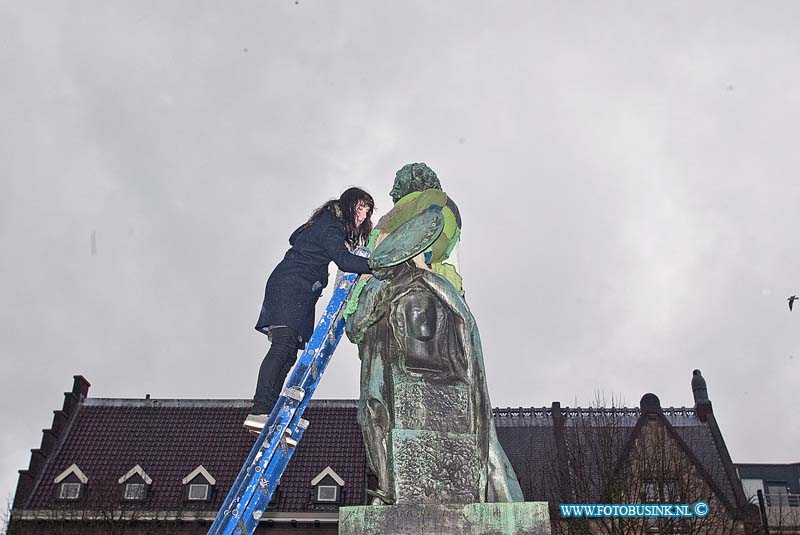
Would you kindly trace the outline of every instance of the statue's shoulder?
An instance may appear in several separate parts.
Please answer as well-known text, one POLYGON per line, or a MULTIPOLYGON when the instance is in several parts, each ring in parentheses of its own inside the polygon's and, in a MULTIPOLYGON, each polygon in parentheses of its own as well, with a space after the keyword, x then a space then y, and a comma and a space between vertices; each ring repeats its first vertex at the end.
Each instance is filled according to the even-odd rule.
POLYGON ((426 287, 447 305, 451 309, 460 316, 470 321, 474 321, 470 310, 459 290, 445 276, 429 270, 419 270, 415 277, 418 281, 426 287))

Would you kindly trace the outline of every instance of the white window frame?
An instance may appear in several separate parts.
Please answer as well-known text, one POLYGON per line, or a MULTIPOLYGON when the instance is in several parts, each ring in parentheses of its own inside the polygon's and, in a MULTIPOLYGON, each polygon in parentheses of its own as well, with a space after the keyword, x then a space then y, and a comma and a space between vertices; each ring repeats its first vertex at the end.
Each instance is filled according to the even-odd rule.
POLYGON ((187 496, 188 500, 193 501, 207 501, 209 496, 210 490, 210 485, 206 483, 201 484, 189 484, 188 494, 187 496), (192 490, 200 487, 204 487, 204 493, 202 498, 193 496, 192 490))
POLYGON ((61 484, 59 491, 59 499, 68 500, 77 500, 80 496, 81 489, 82 483, 66 482, 61 484), (71 489, 75 491, 74 495, 66 489, 71 489))
POLYGON ((75 475, 80 482, 84 485, 88 483, 88 478, 80 469, 77 465, 73 463, 70 467, 65 470, 58 476, 54 480, 54 484, 59 484, 71 475, 75 475))
POLYGON ((118 484, 122 484, 126 482, 135 475, 139 475, 146 485, 152 485, 152 480, 142 468, 137 463, 134 467, 118 480, 118 484))
POLYGON ((141 500, 145 498, 146 492, 146 483, 126 483, 125 485, 124 498, 127 500, 141 500))
POLYGON ((205 469, 203 465, 199 465, 199 466, 192 471, 192 472, 182 479, 182 484, 185 485, 194 480, 196 476, 200 475, 212 486, 216 486, 216 481, 210 473, 205 469))
POLYGON ((339 487, 335 485, 318 485, 316 488, 316 501, 320 502, 329 503, 334 503, 338 502, 339 496, 339 487), (329 489, 333 489, 333 498, 323 498, 322 493, 323 490, 327 490, 329 489))

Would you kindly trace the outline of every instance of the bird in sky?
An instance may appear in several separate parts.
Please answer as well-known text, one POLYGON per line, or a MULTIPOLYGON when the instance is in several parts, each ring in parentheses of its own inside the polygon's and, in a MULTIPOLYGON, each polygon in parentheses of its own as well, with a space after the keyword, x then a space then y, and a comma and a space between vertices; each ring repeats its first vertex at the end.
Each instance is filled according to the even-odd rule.
POLYGON ((787 299, 790 312, 791 310, 792 312, 794 301, 798 299, 798 296, 796 295, 792 295, 787 299))

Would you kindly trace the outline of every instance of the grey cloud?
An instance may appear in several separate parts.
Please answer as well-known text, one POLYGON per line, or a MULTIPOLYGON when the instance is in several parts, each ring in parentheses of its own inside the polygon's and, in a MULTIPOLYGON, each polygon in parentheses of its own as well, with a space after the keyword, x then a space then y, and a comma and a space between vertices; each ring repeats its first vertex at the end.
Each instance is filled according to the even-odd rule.
MULTIPOLYGON (((423 160, 435 169, 464 214, 462 254, 468 302, 480 324, 493 403, 513 406, 592 402, 598 389, 636 404, 645 391, 657 392, 664 405, 691 404, 690 370, 701 367, 734 461, 793 462, 799 365, 797 313, 788 313, 785 297, 800 290, 800 255, 792 239, 797 227, 798 154, 794 147, 798 99, 796 4, 787 2, 767 6, 508 3, 349 3, 336 5, 306 0, 220 7, 186 2, 123 4, 88 2, 68 7, 47 1, 2 7, 0 60, 9 81, 0 87, 0 158, 0 241, 7 261, 0 263, 2 386, 14 407, 4 411, 0 491, 10 491, 74 373, 87 375, 93 396, 248 398, 266 342, 253 328, 267 275, 286 249, 288 234, 320 204, 350 185, 363 185, 376 196, 378 214, 389 209, 392 174, 404 163, 423 160)), ((353 347, 343 341, 318 396, 356 397, 359 365, 353 347)))

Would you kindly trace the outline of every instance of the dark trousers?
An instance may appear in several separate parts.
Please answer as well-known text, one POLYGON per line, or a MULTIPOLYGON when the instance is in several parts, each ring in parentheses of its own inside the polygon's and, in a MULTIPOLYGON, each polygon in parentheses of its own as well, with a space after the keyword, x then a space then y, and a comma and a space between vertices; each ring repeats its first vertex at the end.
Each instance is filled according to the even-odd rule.
POLYGON ((286 326, 277 326, 270 329, 271 345, 260 367, 253 405, 252 414, 266 414, 270 413, 279 396, 285 380, 289 372, 297 359, 297 352, 301 345, 298 335, 294 330, 286 326))

